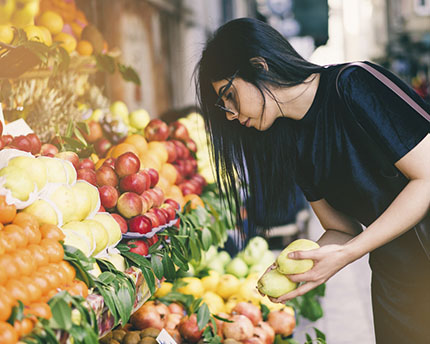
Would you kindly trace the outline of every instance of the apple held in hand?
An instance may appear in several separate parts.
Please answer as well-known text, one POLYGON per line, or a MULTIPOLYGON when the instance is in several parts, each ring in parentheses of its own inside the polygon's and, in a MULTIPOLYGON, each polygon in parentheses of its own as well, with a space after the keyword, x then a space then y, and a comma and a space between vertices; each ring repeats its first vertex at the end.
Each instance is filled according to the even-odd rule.
POLYGON ((260 292, 268 296, 277 298, 292 291, 297 288, 297 283, 292 282, 288 277, 280 273, 275 269, 273 269, 263 275, 258 282, 257 287, 260 292))
POLYGON ((305 259, 297 260, 288 258, 288 254, 295 251, 306 251, 316 249, 320 247, 316 242, 306 239, 298 239, 289 244, 281 253, 278 257, 276 262, 278 271, 283 274, 296 274, 303 273, 311 269, 314 265, 313 260, 309 259, 305 259))
POLYGON ((148 244, 143 240, 131 240, 127 242, 127 244, 130 248, 130 252, 131 252, 144 256, 148 255, 148 244))

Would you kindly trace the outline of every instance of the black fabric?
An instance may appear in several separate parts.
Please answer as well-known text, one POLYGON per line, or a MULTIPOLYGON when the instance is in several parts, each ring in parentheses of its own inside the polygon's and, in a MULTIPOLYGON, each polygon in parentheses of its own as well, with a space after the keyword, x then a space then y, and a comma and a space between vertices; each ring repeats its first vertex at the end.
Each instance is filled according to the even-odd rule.
MULTIPOLYGON (((430 124, 393 92, 367 71, 359 67, 351 66, 342 73, 339 79, 339 97, 335 84, 337 73, 342 65, 328 67, 321 75, 320 82, 313 104, 303 119, 296 123, 298 166, 297 180, 308 201, 315 201, 323 198, 332 206, 368 226, 379 217, 406 185, 408 181, 393 164, 417 145, 430 131, 430 124), (390 168, 382 168, 378 156, 373 153, 376 144, 391 164, 390 168), (370 143, 356 127, 361 127, 373 139, 370 143)), ((410 231, 369 254, 372 271, 372 292, 377 343, 430 343, 430 263, 419 243, 415 231, 410 231)), ((392 74, 378 66, 370 64, 391 79, 428 112, 430 107, 405 84, 392 74)))

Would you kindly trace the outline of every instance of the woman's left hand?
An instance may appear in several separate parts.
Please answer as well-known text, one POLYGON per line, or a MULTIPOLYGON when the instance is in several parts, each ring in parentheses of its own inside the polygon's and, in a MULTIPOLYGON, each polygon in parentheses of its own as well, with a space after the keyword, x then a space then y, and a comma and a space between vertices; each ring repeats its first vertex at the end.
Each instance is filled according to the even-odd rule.
POLYGON ((332 276, 352 261, 345 251, 345 245, 331 245, 323 246, 317 249, 306 251, 296 251, 289 254, 288 257, 294 259, 311 259, 314 261, 314 265, 312 269, 302 274, 286 275, 290 280, 297 283, 302 282, 307 282, 294 290, 277 298, 270 298, 272 302, 284 303, 284 302, 305 294, 319 285, 324 283, 332 276))

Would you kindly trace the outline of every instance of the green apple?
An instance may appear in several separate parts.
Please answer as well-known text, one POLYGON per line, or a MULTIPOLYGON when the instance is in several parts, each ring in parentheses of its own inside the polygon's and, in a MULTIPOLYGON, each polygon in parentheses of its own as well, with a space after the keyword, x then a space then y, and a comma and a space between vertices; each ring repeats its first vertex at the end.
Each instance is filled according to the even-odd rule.
POLYGON ((39 192, 46 185, 47 179, 47 173, 45 165, 38 159, 28 156, 18 156, 9 160, 8 166, 14 166, 22 169, 25 171, 31 171, 31 173, 27 173, 30 178, 37 185, 39 192))
POLYGON ((231 260, 231 258, 228 252, 226 251, 219 251, 216 257, 217 261, 218 259, 225 267, 231 260))
POLYGON ((288 258, 288 254, 295 251, 306 251, 316 249, 320 247, 316 242, 306 239, 298 239, 289 244, 281 253, 278 257, 276 261, 277 265, 277 269, 280 273, 285 274, 296 274, 303 273, 309 270, 313 267, 313 260, 309 259, 305 259, 297 260, 288 258))
POLYGON ((89 225, 80 221, 72 221, 62 226, 63 231, 64 230, 71 230, 76 232, 87 239, 89 244, 90 244, 90 254, 95 248, 95 239, 92 231, 89 225))
POLYGON ((4 177, 5 181, 3 187, 10 190, 13 197, 18 199, 22 201, 27 201, 31 193, 35 190, 35 184, 28 174, 24 169, 14 166, 6 166, 0 170, 0 177, 4 177))
POLYGON ((46 168, 47 174, 47 181, 51 183, 54 183, 67 184, 68 180, 67 171, 65 165, 61 159, 42 156, 37 158, 38 159, 44 163, 46 168))
POLYGON ((134 111, 129 114, 129 122, 131 126, 137 129, 144 129, 150 121, 150 117, 147 111, 143 109, 139 109, 134 111))
POLYGON ((109 238, 107 246, 111 246, 116 245, 119 241, 121 239, 122 235, 119 224, 118 223, 109 213, 98 213, 91 219, 98 222, 103 225, 107 232, 108 232, 109 238))
POLYGON ((255 264, 260 261, 262 256, 268 249, 268 244, 266 240, 264 238, 260 237, 253 237, 248 243, 246 247, 243 252, 243 259, 248 265, 252 265, 255 264))
POLYGON ((76 209, 76 205, 80 200, 75 198, 74 192, 69 185, 60 185, 51 192, 47 198, 55 204, 62 214, 63 219, 63 223, 67 223, 73 220, 75 216, 76 209))
POLYGON ((59 215, 54 207, 47 201, 42 199, 38 199, 29 206, 22 211, 33 215, 38 219, 39 225, 48 224, 58 225, 59 221, 59 215))
POLYGON ((239 257, 237 257, 233 259, 227 265, 225 270, 227 274, 231 274, 239 278, 245 277, 248 273, 248 267, 246 263, 239 257))
POLYGON ((265 274, 261 277, 257 284, 258 290, 263 294, 276 298, 288 293, 292 291, 297 288, 297 284, 288 279, 288 277, 280 273, 275 269, 273 269, 265 274))
POLYGON ((223 262, 220 260, 214 259, 208 263, 207 267, 210 271, 211 270, 215 271, 221 275, 225 273, 224 266, 223 262))
POLYGON ((90 227, 94 237, 96 246, 94 252, 91 254, 94 256, 96 255, 106 248, 108 244, 109 240, 109 235, 107 231, 104 226, 97 221, 93 220, 85 220, 81 222, 88 224, 90 227))

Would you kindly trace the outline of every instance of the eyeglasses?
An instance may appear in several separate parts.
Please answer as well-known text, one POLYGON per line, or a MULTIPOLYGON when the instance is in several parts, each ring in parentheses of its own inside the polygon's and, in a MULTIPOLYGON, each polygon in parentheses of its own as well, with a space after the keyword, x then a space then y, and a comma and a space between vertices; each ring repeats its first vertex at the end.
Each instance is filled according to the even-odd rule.
POLYGON ((228 91, 231 87, 234 80, 237 75, 239 70, 237 70, 233 75, 227 84, 219 95, 219 96, 215 104, 215 107, 219 108, 224 111, 230 113, 234 115, 235 113, 235 112, 225 107, 222 98, 228 91))

